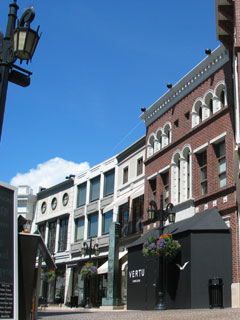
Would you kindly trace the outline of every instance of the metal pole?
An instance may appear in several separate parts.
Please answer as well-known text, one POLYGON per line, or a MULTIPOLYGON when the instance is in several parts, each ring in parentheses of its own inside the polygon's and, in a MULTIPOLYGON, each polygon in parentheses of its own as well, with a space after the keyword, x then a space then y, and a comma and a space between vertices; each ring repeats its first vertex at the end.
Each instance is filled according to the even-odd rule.
POLYGON ((2 129, 4 116, 5 106, 7 93, 8 83, 8 78, 9 70, 11 66, 14 61, 13 42, 13 32, 15 28, 15 25, 17 17, 17 13, 18 7, 16 3, 15 2, 9 5, 10 9, 8 16, 8 21, 5 38, 2 41, 2 54, 0 64, 1 68, 0 69, 0 141, 1 139, 2 129))
MULTIPOLYGON (((166 308, 164 296, 165 296, 164 280, 165 272, 165 265, 163 257, 159 257, 159 271, 158 284, 157 299, 157 303, 154 309, 159 310, 165 310, 166 308)), ((164 212, 165 214, 163 207, 163 197, 161 194, 160 199, 160 209, 158 212, 160 225, 159 228, 159 235, 160 237, 163 233, 164 225, 164 212)))
MULTIPOLYGON (((90 280, 88 276, 87 275, 86 282, 86 301, 85 308, 89 309, 90 307, 90 280)), ((92 238, 90 238, 90 243, 88 248, 87 246, 87 252, 89 255, 89 260, 91 263, 92 249, 92 238)))

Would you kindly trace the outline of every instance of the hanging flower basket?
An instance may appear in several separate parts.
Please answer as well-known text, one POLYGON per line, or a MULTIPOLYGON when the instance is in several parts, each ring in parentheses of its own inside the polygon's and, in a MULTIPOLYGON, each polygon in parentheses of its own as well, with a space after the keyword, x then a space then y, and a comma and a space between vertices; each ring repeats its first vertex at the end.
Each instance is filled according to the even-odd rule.
POLYGON ((144 243, 143 248, 143 256, 148 257, 158 256, 163 257, 169 259, 173 259, 181 248, 181 246, 178 241, 174 240, 173 239, 172 234, 164 234, 160 236, 160 237, 156 239, 152 237, 148 238, 146 242, 144 243))
POLYGON ((41 269, 41 279, 48 282, 51 282, 55 280, 56 276, 55 270, 52 270, 46 271, 43 269, 41 269))
POLYGON ((95 276, 97 273, 97 268, 93 263, 87 262, 86 262, 82 268, 80 272, 80 273, 82 276, 83 277, 88 277, 95 276))

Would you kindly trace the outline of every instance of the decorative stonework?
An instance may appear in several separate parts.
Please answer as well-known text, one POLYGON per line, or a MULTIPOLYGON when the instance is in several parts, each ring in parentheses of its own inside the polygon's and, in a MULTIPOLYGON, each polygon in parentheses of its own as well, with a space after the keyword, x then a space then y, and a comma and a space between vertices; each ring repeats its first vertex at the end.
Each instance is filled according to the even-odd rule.
POLYGON ((161 97, 139 117, 145 122, 146 127, 147 127, 164 113, 168 110, 185 96, 193 90, 205 80, 212 74, 223 66, 227 62, 229 61, 228 51, 222 46, 220 46, 213 51, 211 55, 208 56, 193 69, 166 93, 161 97))

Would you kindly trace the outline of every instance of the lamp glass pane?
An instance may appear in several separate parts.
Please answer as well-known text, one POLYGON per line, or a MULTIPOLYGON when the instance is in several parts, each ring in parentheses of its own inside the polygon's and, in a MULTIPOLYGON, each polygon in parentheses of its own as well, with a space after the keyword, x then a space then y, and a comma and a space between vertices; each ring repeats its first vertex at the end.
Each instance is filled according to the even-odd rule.
POLYGON ((174 223, 175 221, 175 212, 170 212, 168 216, 169 223, 174 223))

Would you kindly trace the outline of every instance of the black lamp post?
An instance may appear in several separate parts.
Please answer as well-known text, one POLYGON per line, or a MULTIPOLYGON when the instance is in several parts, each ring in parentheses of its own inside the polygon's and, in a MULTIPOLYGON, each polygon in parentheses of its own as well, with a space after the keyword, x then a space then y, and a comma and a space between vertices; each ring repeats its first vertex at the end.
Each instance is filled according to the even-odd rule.
MULTIPOLYGON (((89 255, 89 260, 91 263, 92 259, 92 254, 95 254, 95 256, 98 256, 100 252, 99 249, 98 244, 96 244, 92 245, 92 238, 90 239, 90 243, 88 246, 87 242, 83 242, 82 249, 81 248, 81 252, 85 257, 85 255, 89 255)), ((90 308, 90 292, 89 279, 87 276, 86 283, 86 299, 85 308, 90 308)))
MULTIPOLYGON (((161 194, 160 199, 160 208, 158 211, 157 207, 156 202, 152 200, 149 204, 149 208, 147 212, 150 219, 152 219, 156 216, 160 223, 159 230, 159 236, 163 235, 164 223, 168 218, 170 224, 171 223, 175 223, 175 219, 176 213, 174 209, 174 205, 172 203, 168 203, 165 210, 164 208, 163 210, 163 197, 161 194)), ((157 292, 157 301, 156 305, 154 309, 157 310, 164 310, 166 309, 165 300, 165 293, 164 278, 165 274, 164 269, 164 262, 162 257, 160 257, 159 260, 159 274, 157 292)))
POLYGON ((39 26, 36 32, 30 28, 30 23, 34 20, 35 14, 33 8, 26 9, 16 27, 17 13, 18 9, 17 0, 13 0, 15 1, 9 5, 10 8, 5 36, 0 31, 0 140, 1 138, 7 91, 8 85, 8 81, 10 81, 21 86, 26 87, 30 84, 30 78, 31 72, 20 67, 14 64, 17 59, 19 59, 21 64, 24 59, 27 63, 31 60, 40 37, 38 34, 39 26))

